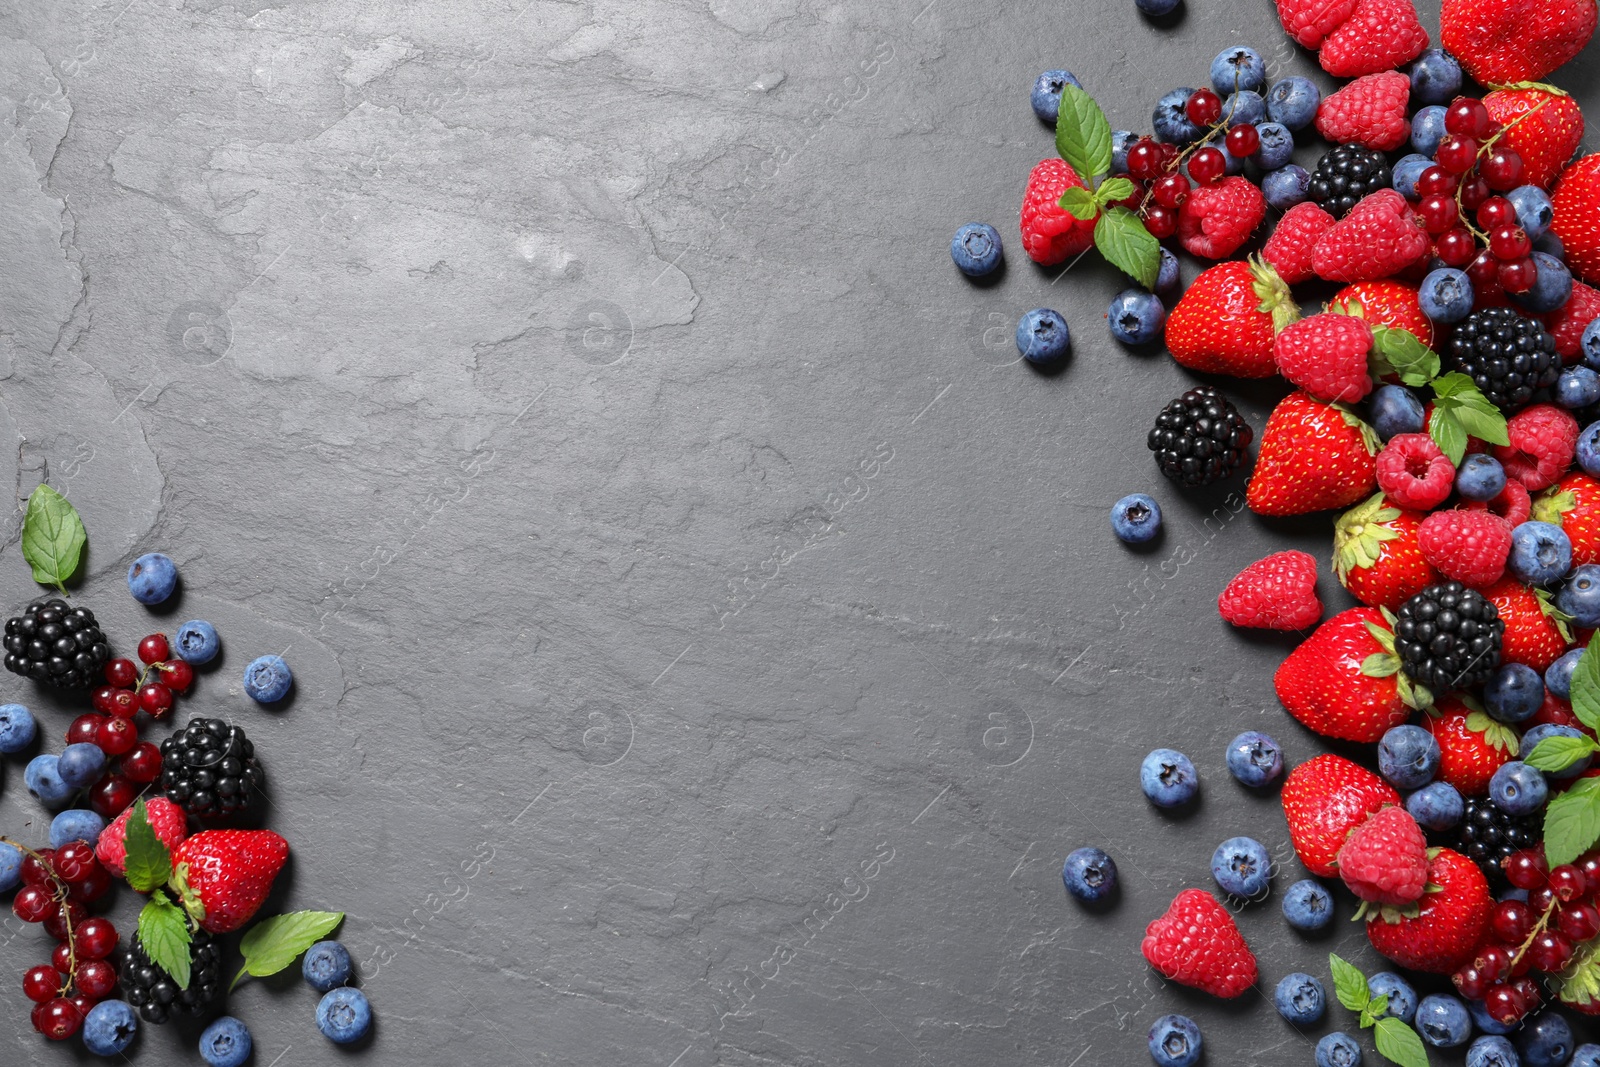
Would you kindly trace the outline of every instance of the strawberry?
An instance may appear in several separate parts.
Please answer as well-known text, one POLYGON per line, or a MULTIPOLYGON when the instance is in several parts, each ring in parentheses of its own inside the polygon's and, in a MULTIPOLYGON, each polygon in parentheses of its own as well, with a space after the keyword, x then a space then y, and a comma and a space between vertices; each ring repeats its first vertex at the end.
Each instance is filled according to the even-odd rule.
POLYGON ((1411 713, 1406 699, 1416 702, 1408 680, 1399 672, 1399 663, 1393 652, 1392 626, 1379 609, 1360 607, 1346 610, 1327 620, 1281 663, 1274 676, 1274 686, 1280 702, 1300 722, 1322 736, 1375 744, 1389 728, 1404 722, 1411 713))
POLYGON ((1388 278, 1427 256, 1432 243, 1419 218, 1411 210, 1404 197, 1393 189, 1382 189, 1368 195, 1321 237, 1313 250, 1313 269, 1324 280, 1347 282, 1371 281, 1388 278))
POLYGON ((1321 100, 1315 120, 1316 129, 1328 140, 1340 144, 1357 144, 1380 151, 1394 151, 1410 137, 1410 126, 1406 113, 1410 90, 1410 78, 1397 70, 1364 75, 1321 100))
POLYGON ((1596 29, 1597 14, 1595 0, 1444 0, 1441 10, 1441 38, 1443 46, 1457 58, 1467 73, 1480 84, 1488 86, 1539 80, 1580 53, 1596 29))
POLYGON ((1428 884, 1438 890, 1424 893, 1416 917, 1372 916, 1366 925, 1369 941, 1379 953, 1409 969, 1438 974, 1449 974, 1471 956, 1487 926, 1493 903, 1484 874, 1469 858, 1449 849, 1436 850, 1428 868, 1428 884))
POLYGON ((1231 916, 1212 895, 1202 890, 1190 888, 1180 892, 1163 915, 1149 923, 1140 949, 1147 961, 1166 978, 1222 998, 1235 998, 1254 985, 1258 975, 1257 963, 1231 916))
POLYGON ((1361 900, 1382 905, 1406 906, 1417 901, 1425 891, 1427 871, 1427 845, 1422 831, 1415 819, 1401 806, 1385 806, 1358 825, 1339 850, 1336 861, 1341 880, 1361 900))
POLYGON ((1356 282, 1339 290, 1327 303, 1327 311, 1363 317, 1368 324, 1406 330, 1418 338, 1425 346, 1433 347, 1436 338, 1434 323, 1421 309, 1417 286, 1390 280, 1356 282))
MULTIPOLYGON (((145 801, 147 819, 157 836, 167 847, 169 851, 175 850, 187 836, 187 823, 184 811, 163 796, 156 796, 145 801)), ((102 831, 95 848, 95 854, 105 868, 118 877, 123 876, 126 854, 125 845, 126 825, 135 808, 130 805, 102 831)))
POLYGON ((1484 96, 1483 102, 1494 120, 1506 127, 1498 143, 1517 151, 1524 163, 1524 183, 1548 189, 1578 149, 1585 130, 1584 118, 1576 101, 1567 93, 1552 86, 1529 85, 1522 87, 1497 89, 1484 96))
POLYGON ((1548 596, 1526 586, 1512 576, 1507 576, 1481 590, 1484 596, 1495 604, 1505 628, 1502 640, 1501 662, 1525 664, 1542 674, 1568 648, 1568 633, 1564 617, 1553 606, 1548 596))
POLYGON ((1290 772, 1281 790, 1281 800, 1292 843, 1301 862, 1315 875, 1329 877, 1336 873, 1336 857, 1351 831, 1371 814, 1386 806, 1401 804, 1400 795, 1378 776, 1343 757, 1324 753, 1298 766, 1290 772))
POLYGON ((185 840, 173 852, 174 878, 186 910, 210 933, 226 933, 240 928, 252 918, 266 898, 273 881, 287 860, 290 845, 280 835, 268 830, 205 830, 185 840))
POLYGON ((1532 518, 1559 525, 1572 544, 1574 566, 1600 562, 1600 483, 1580 471, 1568 474, 1542 495, 1533 508, 1532 518))
POLYGON ((1285 32, 1303 47, 1314 50, 1321 47, 1326 38, 1346 22, 1355 11, 1357 0, 1276 0, 1278 15, 1285 32))
POLYGON ((1375 485, 1375 459, 1378 441, 1370 427, 1342 407, 1315 400, 1299 390, 1280 401, 1264 426, 1258 459, 1247 489, 1248 506, 1260 515, 1286 516, 1348 506, 1370 495, 1375 485))
POLYGON ((1175 361, 1191 370, 1250 378, 1269 377, 1277 373, 1272 354, 1276 332, 1299 317, 1298 307, 1288 287, 1272 268, 1259 261, 1216 264, 1200 274, 1184 293, 1167 318, 1164 339, 1175 361))
POLYGON ((1285 282, 1292 284, 1308 281, 1316 276, 1312 266, 1312 255, 1316 243, 1336 221, 1332 215, 1313 201, 1305 201, 1289 209, 1279 221, 1262 248, 1261 258, 1274 267, 1285 282))
POLYGON ((1533 405, 1511 416, 1507 421, 1508 445, 1494 446, 1493 453, 1502 464, 1508 477, 1518 481, 1531 492, 1545 489, 1556 481, 1571 466, 1580 427, 1571 413, 1553 404, 1543 403, 1533 405))
POLYGON ((1516 756, 1518 749, 1517 734, 1508 727, 1493 720, 1483 711, 1467 704, 1458 694, 1440 697, 1423 722, 1439 745, 1441 755, 1438 779, 1451 785, 1465 796, 1484 796, 1493 773, 1516 756))
POLYGON ((1338 78, 1353 78, 1392 70, 1414 59, 1426 49, 1431 40, 1418 19, 1412 0, 1358 0, 1351 17, 1336 29, 1322 44, 1319 60, 1324 70, 1338 78))
POLYGON ((1418 542, 1418 531, 1424 515, 1397 507, 1380 493, 1342 514, 1336 522, 1334 542, 1334 569, 1345 589, 1364 604, 1396 610, 1409 598, 1440 579, 1438 575, 1422 554, 1418 542))
POLYGON ((1349 315, 1323 313, 1304 318, 1288 326, 1276 337, 1273 360, 1282 376, 1317 399, 1329 402, 1358 402, 1371 392, 1373 385, 1367 366, 1373 339, 1372 332, 1364 319, 1349 315))
POLYGON ((1588 324, 1600 315, 1600 291, 1575 280, 1569 300, 1557 310, 1540 317, 1541 321, 1556 343, 1556 351, 1567 365, 1576 363, 1582 355, 1581 343, 1582 335, 1588 324))
POLYGON ((1263 194, 1254 183, 1242 176, 1232 176, 1207 184, 1197 185, 1180 206, 1177 223, 1178 238, 1185 250, 1198 257, 1225 260, 1249 238, 1265 217, 1267 205, 1263 194))
POLYGON ((1575 274, 1592 283, 1600 284, 1600 154, 1592 154, 1583 157, 1566 169, 1560 177, 1553 194, 1554 215, 1552 229, 1562 242, 1566 263, 1575 274))
POLYGON ((1316 562, 1310 554, 1298 551, 1285 551, 1270 555, 1250 565, 1233 579, 1218 597, 1219 613, 1234 626, 1282 630, 1299 630, 1312 625, 1321 617, 1323 607, 1316 593, 1316 562))
POLYGON ((1043 265, 1057 264, 1081 253, 1092 245, 1096 219, 1080 220, 1060 208, 1059 200, 1067 188, 1085 188, 1085 183, 1064 159, 1052 158, 1037 163, 1030 174, 1021 209, 1020 222, 1024 250, 1031 259, 1043 265))

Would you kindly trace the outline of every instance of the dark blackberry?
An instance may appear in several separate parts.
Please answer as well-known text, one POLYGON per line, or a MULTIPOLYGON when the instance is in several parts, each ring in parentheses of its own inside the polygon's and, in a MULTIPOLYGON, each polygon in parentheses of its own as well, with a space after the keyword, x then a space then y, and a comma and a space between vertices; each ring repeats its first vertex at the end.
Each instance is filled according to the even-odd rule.
POLYGON ((196 718, 161 743, 162 767, 160 787, 170 801, 196 817, 225 817, 245 810, 264 784, 264 772, 255 757, 253 744, 241 729, 222 720, 196 718))
POLYGON ((100 671, 111 655, 109 645, 92 612, 87 608, 70 606, 64 600, 54 598, 30 603, 22 615, 8 619, 5 625, 5 668, 11 672, 59 687, 83 687, 99 680, 100 671))
POLYGON ((1169 402, 1162 410, 1148 436, 1147 443, 1163 473, 1172 480, 1186 486, 1202 486, 1229 476, 1243 464, 1246 449, 1253 438, 1253 431, 1230 402, 1213 387, 1200 386, 1169 402))
POLYGON ((1465 799, 1463 817, 1455 831, 1455 848, 1478 865, 1496 888, 1503 888, 1508 884, 1500 864, 1505 857, 1520 850, 1539 846, 1543 836, 1543 814, 1539 812, 1518 816, 1506 814, 1485 797, 1470 797, 1465 799))
POLYGON ((1342 218, 1366 195, 1392 185, 1392 171, 1385 156, 1381 153, 1358 145, 1338 145, 1321 157, 1311 177, 1308 188, 1308 196, 1336 218, 1342 218))
POLYGON ((1428 587, 1405 602, 1396 614, 1394 646, 1403 670, 1410 679, 1437 695, 1468 688, 1487 680, 1499 665, 1504 627, 1495 604, 1455 580, 1428 587))
POLYGON ((1499 307, 1477 311, 1455 327, 1448 352, 1452 369, 1461 371, 1470 377, 1487 399, 1508 414, 1529 406, 1538 391, 1554 385, 1562 369, 1562 361, 1556 353, 1556 342, 1537 320, 1524 317, 1511 308, 1499 307))
POLYGON ((153 1024, 164 1024, 175 1014, 198 1016, 205 1014, 215 999, 220 986, 221 970, 221 949, 205 930, 196 929, 191 932, 191 973, 187 988, 183 989, 161 968, 152 962, 136 936, 116 951, 116 963, 123 998, 137 1010, 144 1021, 153 1024))

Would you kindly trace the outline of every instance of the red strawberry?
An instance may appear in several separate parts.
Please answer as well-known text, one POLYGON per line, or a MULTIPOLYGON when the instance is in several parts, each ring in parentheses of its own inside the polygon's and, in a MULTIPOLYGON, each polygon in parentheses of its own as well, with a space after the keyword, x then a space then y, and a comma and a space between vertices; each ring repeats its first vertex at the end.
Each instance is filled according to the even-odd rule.
POLYGON ((1440 579, 1422 554, 1418 542, 1418 532, 1423 514, 1397 508, 1380 493, 1342 514, 1336 522, 1334 544, 1334 568, 1341 582, 1349 593, 1364 604, 1396 610, 1409 598, 1440 579))
POLYGON ((1439 889, 1424 894, 1416 917, 1373 917, 1365 924, 1370 943, 1378 952, 1405 967, 1429 973, 1447 974, 1455 970, 1472 954, 1486 928, 1493 903, 1484 874, 1470 859, 1450 849, 1439 849, 1429 863, 1428 882, 1439 889))
POLYGON ((1301 862, 1315 875, 1329 877, 1336 873, 1335 861, 1351 830, 1386 805, 1401 804, 1400 794, 1375 774, 1341 756, 1323 754, 1297 766, 1290 772, 1281 790, 1281 800, 1292 843, 1301 862))
POLYGON ((1411 0, 1359 0, 1350 18, 1337 28, 1322 45, 1319 60, 1324 70, 1336 77, 1351 78, 1392 70, 1414 59, 1426 49, 1430 42, 1429 36, 1420 23, 1411 0))
POLYGON ((1334 217, 1314 202, 1306 201, 1292 207, 1279 221, 1261 250, 1261 258, 1274 267, 1285 282, 1294 284, 1310 280, 1315 276, 1312 266, 1312 255, 1315 244, 1335 223, 1334 217))
POLYGON ((1298 318, 1299 312, 1291 291, 1271 267, 1258 261, 1217 264, 1201 273, 1187 289, 1166 319, 1164 340, 1175 361, 1191 370, 1250 378, 1274 376, 1273 348, 1276 332, 1298 318))
POLYGON ((1475 589, 1490 585, 1502 577, 1512 545, 1511 528, 1503 519, 1486 511, 1455 509, 1431 513, 1420 525, 1418 542, 1424 556, 1440 573, 1475 589))
POLYGON ((1517 751, 1517 736, 1513 730, 1489 718, 1486 713, 1468 706, 1457 695, 1439 697, 1423 721, 1439 745, 1441 755, 1438 779, 1450 784, 1465 796, 1485 795, 1493 773, 1514 757, 1517 751))
POLYGON ((249 921, 260 907, 288 857, 289 845, 283 837, 269 830, 206 830, 187 839, 173 852, 173 864, 184 905, 206 931, 223 934, 237 929, 249 921))
POLYGON ((1326 38, 1346 22, 1354 12, 1358 0, 1275 0, 1280 20, 1286 33, 1303 47, 1314 50, 1320 48, 1326 38))
POLYGON ((1508 477, 1515 479, 1531 492, 1543 489, 1554 483, 1572 465, 1579 429, 1577 420, 1566 410, 1553 404, 1544 403, 1531 406, 1511 416, 1507 421, 1508 445, 1494 447, 1494 455, 1502 464, 1508 477))
POLYGON ((1282 400, 1270 415, 1262 434, 1258 459, 1246 492, 1249 507, 1258 514, 1274 516, 1294 515, 1347 506, 1369 496, 1375 485, 1374 457, 1378 441, 1370 427, 1343 408, 1317 401, 1299 390, 1282 400))
POLYGON ((1371 392, 1373 384, 1366 367, 1373 340, 1372 332, 1364 319, 1348 315, 1323 313, 1299 320, 1278 333, 1274 348, 1274 360, 1281 374, 1315 398, 1329 402, 1358 402, 1371 392))
POLYGON ((1401 806, 1388 806, 1371 815, 1354 830, 1339 851, 1336 860, 1341 881, 1361 900, 1382 905, 1404 906, 1416 902, 1425 891, 1427 871, 1427 843, 1415 819, 1401 806))
POLYGON ((1542 322, 1555 341, 1557 351, 1565 363, 1570 364, 1577 362, 1581 355, 1581 341, 1583 333, 1589 323, 1600 316, 1600 291, 1575 280, 1570 298, 1560 309, 1541 317, 1542 322))
POLYGON ((1147 961, 1166 978, 1222 998, 1235 998, 1254 985, 1258 975, 1257 963, 1231 916, 1212 895, 1202 890, 1190 888, 1179 893, 1163 916, 1152 921, 1147 927, 1141 950, 1147 961))
POLYGON ((1546 597, 1524 585, 1513 576, 1507 576, 1480 591, 1495 604, 1505 628, 1502 640, 1501 662, 1524 664, 1542 673, 1567 650, 1568 642, 1564 623, 1546 597))
POLYGON ((1579 159, 1563 172, 1553 193, 1554 215, 1552 229, 1562 241, 1566 263, 1575 274, 1592 283, 1600 284, 1600 154, 1592 154, 1579 159))
POLYGON ((1571 542, 1574 566, 1600 562, 1600 483, 1581 472, 1572 472, 1563 478, 1539 499, 1532 512, 1535 519, 1559 525, 1571 542))
MULTIPOLYGON (((164 797, 156 796, 145 801, 147 818, 156 835, 171 851, 177 849, 187 835, 186 815, 182 809, 164 797)), ((131 806, 123 810, 102 832, 95 847, 95 854, 105 868, 116 876, 123 876, 126 854, 125 845, 126 825, 135 808, 131 806)))
POLYGON ((1390 280, 1360 282, 1343 287, 1327 303, 1328 311, 1361 316, 1370 324, 1406 330, 1431 348, 1435 340, 1435 328, 1431 319, 1421 310, 1417 286, 1390 280))
POLYGON ((1594 0, 1444 0, 1441 11, 1441 37, 1444 47, 1456 56, 1467 73, 1483 86, 1539 80, 1580 53, 1596 29, 1596 5, 1594 0))
POLYGON ((1410 124, 1406 117, 1411 82, 1407 75, 1393 70, 1362 76, 1321 101, 1315 121, 1316 128, 1327 140, 1342 144, 1357 144, 1380 151, 1393 151, 1410 137, 1410 124))
POLYGON ((1083 252, 1092 245, 1096 219, 1080 220, 1060 208, 1059 200, 1067 188, 1086 186, 1070 165, 1060 158, 1042 160, 1030 174, 1021 209, 1020 224, 1024 249, 1030 258, 1043 265, 1057 264, 1083 252))
POLYGON ((1281 663, 1273 679, 1279 701, 1301 723, 1323 736, 1368 743, 1377 742, 1388 729, 1405 721, 1411 714, 1399 687, 1405 682, 1394 654, 1391 625, 1377 608, 1361 607, 1346 610, 1326 621, 1281 663))
POLYGON ((1220 615, 1235 626, 1287 630, 1299 630, 1313 625, 1321 616, 1323 607, 1316 593, 1316 562, 1308 553, 1290 550, 1272 554, 1250 565, 1233 579, 1219 596, 1218 604, 1220 615))
POLYGON ((1347 282, 1370 281, 1390 277, 1426 256, 1431 248, 1431 239, 1401 194, 1392 189, 1382 189, 1363 198, 1348 214, 1325 233, 1313 250, 1313 268, 1323 280, 1347 282))
POLYGON ((1524 162, 1524 182, 1548 189, 1578 149, 1584 133, 1584 120, 1577 102, 1563 91, 1547 86, 1528 86, 1519 88, 1496 89, 1482 99, 1493 120, 1507 127, 1498 143, 1516 150, 1524 162))
POLYGON ((1197 185, 1180 206, 1177 224, 1178 238, 1185 250, 1198 257, 1223 260, 1244 244, 1266 216, 1266 201, 1259 188, 1243 176, 1232 176, 1213 183, 1197 185))

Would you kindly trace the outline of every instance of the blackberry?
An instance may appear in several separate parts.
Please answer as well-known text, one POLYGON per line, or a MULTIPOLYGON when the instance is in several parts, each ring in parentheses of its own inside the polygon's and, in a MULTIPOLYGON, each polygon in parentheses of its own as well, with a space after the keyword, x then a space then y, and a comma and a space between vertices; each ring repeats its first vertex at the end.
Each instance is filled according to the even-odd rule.
POLYGON ((1162 410, 1148 436, 1147 443, 1163 473, 1172 480, 1186 486, 1203 486, 1229 476, 1239 468, 1245 457, 1245 450, 1253 438, 1253 431, 1230 402, 1213 387, 1200 386, 1169 402, 1162 410))
POLYGON ((1356 145, 1338 145, 1321 157, 1309 182, 1308 196, 1336 218, 1342 218, 1366 195, 1392 185, 1392 172, 1386 158, 1382 153, 1356 145))
POLYGON ((1395 651, 1407 676, 1436 695, 1465 689, 1486 681, 1499 666, 1504 625, 1494 604, 1479 593, 1453 580, 1428 587, 1407 600, 1398 611, 1394 627, 1395 651))
POLYGON ((97 680, 101 669, 110 657, 109 645, 92 612, 87 608, 69 606, 64 600, 54 598, 30 603, 22 615, 8 619, 5 625, 5 668, 11 672, 59 687, 84 687, 97 680))
POLYGON ((1543 817, 1541 811, 1515 817, 1503 812, 1486 797, 1465 798, 1463 818, 1455 831, 1455 848, 1479 866, 1494 887, 1503 888, 1508 884, 1501 866, 1501 860, 1517 851, 1538 846, 1543 838, 1543 817))
POLYGON ((1499 307, 1477 311, 1455 327, 1448 353, 1452 367, 1470 377, 1487 399, 1508 414, 1529 406, 1539 391, 1554 385, 1562 369, 1562 361, 1556 353, 1555 341, 1537 320, 1523 317, 1511 308, 1499 307))
POLYGON ((245 810, 264 784, 264 772, 254 756, 254 746, 241 729, 222 720, 196 718, 161 743, 162 767, 160 786, 167 799, 197 817, 229 816, 245 810))
POLYGON ((167 1023, 174 1014, 197 1016, 205 1014, 215 999, 221 983, 221 948, 203 928, 191 931, 191 974, 187 989, 179 989, 177 983, 147 955, 137 937, 117 950, 116 963, 123 998, 137 1010, 144 1021, 156 1025, 167 1023))

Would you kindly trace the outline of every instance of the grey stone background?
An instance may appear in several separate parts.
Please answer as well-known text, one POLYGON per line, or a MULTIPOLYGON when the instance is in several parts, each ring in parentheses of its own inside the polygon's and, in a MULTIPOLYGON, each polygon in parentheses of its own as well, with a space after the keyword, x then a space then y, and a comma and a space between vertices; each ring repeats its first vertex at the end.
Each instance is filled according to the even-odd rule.
MULTIPOLYGON (((1225 489, 1185 499, 1160 479, 1142 446, 1149 420, 1189 380, 1162 353, 1120 351, 1102 321, 1121 279, 1090 256, 1064 275, 1028 264, 1013 234, 1026 172, 1052 148, 1026 97, 1040 69, 1072 68, 1120 126, 1141 129, 1165 89, 1201 82, 1215 52, 1244 41, 1268 53, 1273 76, 1315 68, 1282 37, 1266 0, 1193 0, 1185 18, 1154 26, 1124 0, 1061 3, 527 0, 392 4, 338 0, 14 0, 0 4, 0 436, 0 479, 22 497, 45 478, 76 502, 92 536, 88 576, 76 591, 123 646, 196 615, 218 624, 227 653, 181 709, 233 717, 256 739, 272 784, 271 823, 295 849, 271 906, 338 908, 380 1021, 368 1048, 341 1053, 315 1031, 312 992, 295 978, 246 983, 231 1004, 255 1031, 258 1065, 508 1063, 581 1065, 1138 1064, 1154 1017, 1183 1009, 1205 1026, 1212 1064, 1308 1064, 1316 1035, 1288 1028, 1259 995, 1224 1005, 1164 984, 1137 955, 1141 929, 1184 885, 1208 886, 1211 848, 1236 832, 1262 837, 1298 876, 1274 795, 1248 795, 1225 774, 1222 747, 1241 728, 1268 728, 1299 762, 1325 747, 1276 707, 1270 676, 1288 643, 1228 632, 1213 607, 1225 578, 1265 552, 1294 543, 1327 556, 1327 522, 1262 523, 1225 489), (1204 775, 1203 803, 1186 819, 1159 816, 1138 793, 1137 762, 1158 742, 1191 752, 1204 775), (1063 311, 1077 339, 1066 373, 1046 378, 1017 363, 1009 335, 1020 312, 1041 304, 1063 311), (1088 842, 1119 858, 1126 892, 1106 915, 1076 908, 1059 883, 1061 857, 1088 842), (995 223, 1012 249, 1004 279, 980 289, 951 269, 948 235, 972 218, 995 223), (127 597, 121 572, 141 550, 168 551, 183 572, 182 602, 154 617, 127 597), (1151 490, 1168 509, 1167 539, 1141 556, 1110 537, 1106 509, 1128 491, 1151 490), (262 651, 284 651, 299 681, 287 708, 263 711, 240 694, 239 668, 262 651)), ((1330 945, 1376 968, 1355 928, 1309 943, 1288 931, 1273 900, 1238 909, 1268 989, 1290 969, 1323 970, 1330 945)), ((8 1064, 85 1061, 81 1047, 48 1048, 28 1027, 19 974, 47 951, 42 934, 9 918, 0 942, 8 1064)), ((0 772, 0 824, 33 841, 48 827, 13 761, 0 772)), ((76 705, 0 678, 0 696, 32 703, 58 745, 76 705)), ((198 1028, 174 1024, 140 1037, 141 1062, 185 1062, 198 1028)), ((0 588, 13 609, 33 595, 10 518, 0 588)), ((1255 385, 1235 393, 1258 428, 1278 391, 1255 385)))

